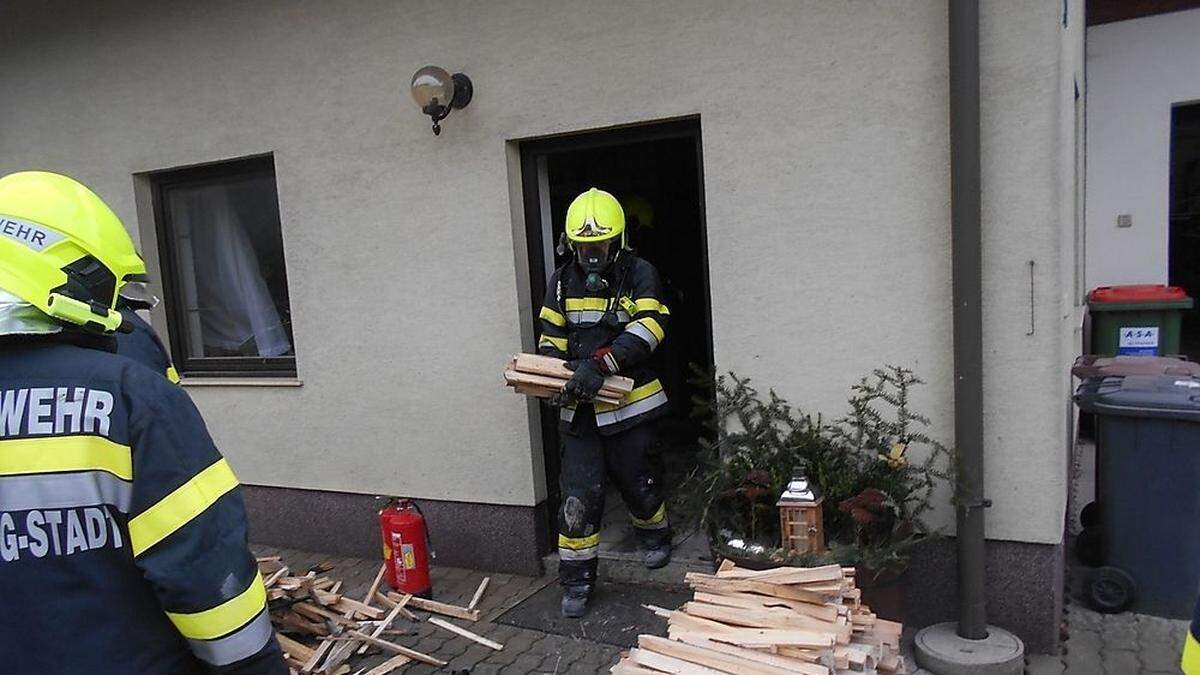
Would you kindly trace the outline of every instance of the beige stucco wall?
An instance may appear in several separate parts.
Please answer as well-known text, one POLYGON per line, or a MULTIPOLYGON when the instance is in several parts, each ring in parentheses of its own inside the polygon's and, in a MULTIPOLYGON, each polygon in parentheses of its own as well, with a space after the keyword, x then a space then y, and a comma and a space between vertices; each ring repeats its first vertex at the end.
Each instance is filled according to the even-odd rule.
POLYGON ((1140 283, 1166 283, 1168 279, 1171 112, 1174 105, 1200 102, 1200 76, 1195 68, 1200 59, 1200 8, 1096 26, 1088 30, 1088 75, 1089 81, 1087 238, 1088 282, 1091 286, 1140 283), (1132 215, 1132 228, 1117 228, 1117 215, 1132 215))
MULTIPOLYGON (((521 346, 525 291, 515 222, 513 140, 695 114, 701 115, 716 355, 719 365, 751 376, 810 410, 839 415, 849 384, 878 364, 912 365, 928 382, 919 404, 936 419, 936 435, 952 439, 946 15, 944 2, 771 2, 543 3, 381 2, 97 3, 90 9, 71 3, 21 3, 1 11, 0 80, 7 106, 0 130, 0 170, 40 165, 75 174, 98 189, 130 224, 150 233, 153 224, 137 215, 134 174, 269 151, 275 155, 300 374, 300 388, 191 388, 221 446, 247 482, 509 504, 534 504, 545 493, 530 441, 528 405, 497 385, 499 364, 521 346), (469 73, 476 85, 476 99, 435 138, 407 96, 408 76, 427 61, 469 73)), ((1069 329, 1062 288, 1063 226, 1064 143, 1062 63, 1079 37, 1061 28, 1061 2, 985 2, 983 24, 986 343, 989 537, 1045 542, 1060 541, 1064 498, 1065 366, 1069 329), (1029 259, 1037 260, 1036 334, 1028 338, 1029 259)))

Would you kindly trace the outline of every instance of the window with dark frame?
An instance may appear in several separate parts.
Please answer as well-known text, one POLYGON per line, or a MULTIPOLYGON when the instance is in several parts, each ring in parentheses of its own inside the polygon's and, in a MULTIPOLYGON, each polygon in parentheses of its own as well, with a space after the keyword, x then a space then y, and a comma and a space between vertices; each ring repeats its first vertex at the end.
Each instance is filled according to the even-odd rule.
POLYGON ((232 376, 295 376, 296 368, 291 317, 273 157, 265 156, 151 174, 164 299, 173 357, 181 375, 193 377, 232 376))

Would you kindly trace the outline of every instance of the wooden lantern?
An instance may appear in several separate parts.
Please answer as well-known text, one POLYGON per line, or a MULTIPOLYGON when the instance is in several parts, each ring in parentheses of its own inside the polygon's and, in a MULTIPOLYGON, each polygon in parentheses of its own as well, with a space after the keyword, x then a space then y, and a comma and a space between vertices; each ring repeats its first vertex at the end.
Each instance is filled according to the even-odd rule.
POLYGON ((820 552, 825 550, 822 507, 823 498, 804 476, 797 474, 789 483, 777 504, 780 517, 781 545, 783 549, 793 554, 803 554, 820 552))

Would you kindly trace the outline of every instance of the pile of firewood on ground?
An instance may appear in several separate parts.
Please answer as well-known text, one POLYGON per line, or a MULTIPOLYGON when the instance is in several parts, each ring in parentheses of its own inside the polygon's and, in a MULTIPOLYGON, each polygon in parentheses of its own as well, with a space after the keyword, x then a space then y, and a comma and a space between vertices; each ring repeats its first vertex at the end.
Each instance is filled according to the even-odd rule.
MULTIPOLYGON (((333 566, 322 564, 303 572, 293 571, 277 556, 257 558, 267 591, 271 619, 287 663, 293 674, 350 675, 387 675, 414 661, 441 667, 447 662, 395 643, 392 637, 414 634, 413 625, 422 620, 412 609, 470 622, 478 621, 480 613, 476 607, 488 585, 489 578, 484 578, 467 608, 380 589, 386 568, 381 567, 368 592, 359 600, 341 592, 342 582, 326 574, 333 566), (391 654, 391 658, 374 668, 356 670, 350 663, 380 652, 391 654), (400 618, 408 622, 407 628, 396 624, 400 618)), ((498 651, 504 646, 480 636, 445 619, 429 615, 429 623, 498 651)))
POLYGON ((740 675, 780 675, 791 672, 806 675, 862 675, 903 673, 906 668, 899 647, 902 624, 877 617, 861 601, 861 590, 855 587, 854 570, 836 565, 810 568, 784 567, 758 571, 739 568, 727 560, 714 575, 688 573, 685 580, 695 592, 693 600, 677 610, 645 606, 668 620, 668 638, 640 635, 638 647, 629 651, 613 669, 613 673, 656 675, 663 673, 730 673, 740 675))

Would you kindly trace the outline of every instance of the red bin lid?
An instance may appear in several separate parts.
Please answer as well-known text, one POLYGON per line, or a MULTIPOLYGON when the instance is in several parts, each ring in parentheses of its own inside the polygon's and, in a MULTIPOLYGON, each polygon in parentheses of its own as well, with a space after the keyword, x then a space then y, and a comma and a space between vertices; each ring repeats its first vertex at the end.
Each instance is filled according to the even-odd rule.
POLYGON ((1181 287, 1156 284, 1144 284, 1140 285, 1106 286, 1093 289, 1089 294, 1088 298, 1091 303, 1101 304, 1112 303, 1143 303, 1184 301, 1189 299, 1185 290, 1181 287))

